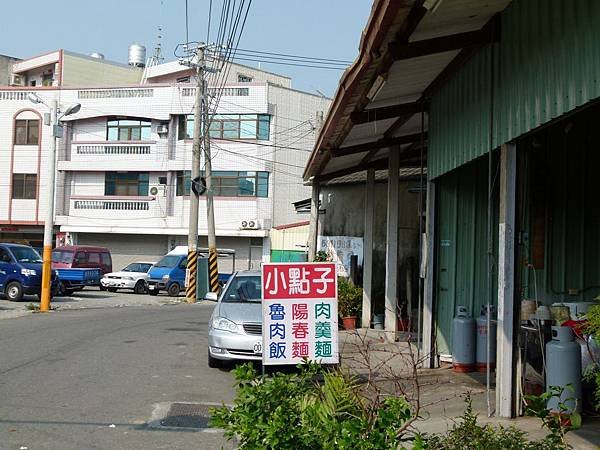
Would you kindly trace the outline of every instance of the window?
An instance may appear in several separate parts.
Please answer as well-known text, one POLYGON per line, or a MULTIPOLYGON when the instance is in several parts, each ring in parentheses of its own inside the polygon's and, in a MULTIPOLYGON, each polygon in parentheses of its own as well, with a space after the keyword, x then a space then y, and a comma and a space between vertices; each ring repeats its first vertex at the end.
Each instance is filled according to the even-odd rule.
POLYGON ((148 196, 149 180, 149 174, 146 172, 126 172, 122 173, 118 172, 106 172, 105 177, 105 195, 110 196, 148 196))
POLYGON ((13 174, 12 183, 12 199, 36 199, 37 183, 37 174, 13 174))
POLYGON ((88 263, 93 264, 100 264, 100 254, 98 253, 89 253, 88 256, 88 263))
POLYGON ((158 177, 158 183, 164 185, 168 184, 167 183, 167 177, 165 176, 160 176, 162 177, 158 177))
POLYGON ((30 80, 30 86, 35 87, 36 85, 36 80, 32 80, 31 82, 30 80))
POLYGON ((4 263, 8 263, 12 262, 12 259, 10 255, 7 250, 0 248, 0 262, 4 263))
POLYGON ((38 145, 39 129, 39 120, 36 119, 32 120, 15 120, 15 133, 14 144, 19 145, 38 145))
MULTIPOLYGON (((212 181, 213 196, 232 197, 259 197, 264 198, 268 197, 268 186, 269 172, 221 171, 214 171, 212 181)), ((177 173, 177 179, 176 196, 190 195, 191 177, 190 171, 181 171, 177 173)))
POLYGON ((133 119, 109 119, 107 123, 107 140, 112 141, 124 141, 149 140, 151 137, 151 120, 133 119))
POLYGON ((253 80, 253 78, 247 75, 242 74, 238 74, 238 82, 252 82, 253 80))
POLYGON ((184 77, 180 77, 176 79, 176 82, 179 83, 189 83, 190 81, 190 76, 186 76, 184 77))
MULTIPOLYGON (((270 116, 261 114, 223 114, 219 115, 214 115, 209 127, 209 134, 211 138, 222 139, 242 139, 269 140, 270 116)), ((194 124, 193 115, 188 115, 179 117, 179 139, 193 139, 194 124)))
POLYGON ((101 253, 102 264, 107 267, 112 265, 112 263, 110 254, 106 253, 101 253))

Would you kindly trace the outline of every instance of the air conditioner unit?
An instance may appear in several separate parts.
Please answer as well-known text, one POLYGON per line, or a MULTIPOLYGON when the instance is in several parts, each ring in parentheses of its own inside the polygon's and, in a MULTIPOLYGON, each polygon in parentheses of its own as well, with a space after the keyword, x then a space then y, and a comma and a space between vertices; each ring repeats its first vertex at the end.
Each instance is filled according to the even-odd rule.
POLYGON ((11 77, 11 83, 9 83, 13 86, 25 86, 26 83, 25 76, 20 74, 12 74, 11 77))
POLYGON ((168 132, 168 125, 166 124, 159 124, 157 127, 157 133, 160 134, 167 134, 168 132))
POLYGON ((258 220, 254 219, 250 219, 248 220, 242 220, 240 223, 240 229, 243 230, 258 230, 260 227, 258 220))
POLYGON ((166 196, 166 185, 162 184, 158 184, 154 185, 150 185, 149 192, 151 196, 158 197, 162 197, 166 196))

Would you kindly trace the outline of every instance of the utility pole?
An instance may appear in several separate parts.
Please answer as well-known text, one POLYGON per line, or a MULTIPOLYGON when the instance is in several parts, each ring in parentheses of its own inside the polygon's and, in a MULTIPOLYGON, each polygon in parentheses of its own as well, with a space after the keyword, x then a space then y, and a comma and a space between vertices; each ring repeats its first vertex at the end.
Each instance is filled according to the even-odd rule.
POLYGON ((214 202, 212 184, 212 162, 210 146, 210 137, 208 131, 208 115, 205 109, 204 125, 205 123, 204 140, 205 171, 206 183, 207 219, 208 242, 209 256, 208 260, 209 286, 211 292, 219 292, 220 289, 218 281, 218 257, 216 241, 216 232, 214 212, 214 202))
MULTIPOLYGON (((319 207, 320 185, 319 180, 315 177, 311 181, 312 188, 310 208, 309 240, 308 245, 308 261, 314 261, 315 257, 318 252, 318 237, 319 207)), ((317 142, 323 126, 323 111, 317 111, 315 115, 316 124, 315 125, 315 143, 317 142)))
POLYGON ((191 178, 191 183, 194 188, 190 194, 190 214, 189 219, 186 297, 188 303, 196 302, 197 278, 197 259, 199 194, 203 193, 196 188, 200 182, 201 178, 200 168, 202 148, 204 152, 207 208, 208 247, 209 251, 208 270, 210 292, 219 292, 216 236, 212 182, 212 165, 210 147, 210 138, 208 128, 209 105, 205 74, 212 69, 206 68, 206 44, 199 43, 196 51, 197 59, 196 69, 197 75, 197 83, 195 99, 194 118, 193 152, 191 178))
POLYGON ((51 117, 52 135, 50 152, 48 160, 47 188, 46 191, 47 197, 46 218, 44 224, 42 279, 40 303, 40 311, 46 312, 50 310, 51 288, 51 272, 53 239, 53 235, 55 175, 55 167, 57 140, 59 136, 58 119, 58 102, 54 99, 51 104, 51 117))
MULTIPOLYGON (((195 99, 194 115, 193 153, 192 157, 191 180, 198 180, 200 176, 201 152, 201 129, 204 135, 205 84, 204 79, 205 52, 204 47, 201 43, 196 50, 197 60, 196 72, 197 76, 197 83, 195 99)), ((198 220, 199 196, 195 189, 190 191, 189 220, 188 243, 188 251, 186 281, 186 302, 191 303, 196 302, 197 279, 197 264, 198 220)))

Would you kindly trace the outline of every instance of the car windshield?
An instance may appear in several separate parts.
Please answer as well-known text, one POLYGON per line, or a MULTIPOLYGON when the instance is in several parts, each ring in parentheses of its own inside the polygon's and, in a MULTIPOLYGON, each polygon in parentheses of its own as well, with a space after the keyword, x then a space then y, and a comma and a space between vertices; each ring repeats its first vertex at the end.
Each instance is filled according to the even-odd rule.
POLYGON ((12 247, 11 250, 15 258, 18 262, 25 263, 41 263, 42 259, 38 253, 34 249, 30 247, 12 247))
POLYGON ((52 262, 57 263, 64 263, 68 264, 72 263, 74 253, 71 251, 60 250, 56 250, 52 252, 52 262))
POLYGON ((148 272, 152 265, 148 263, 131 263, 122 270, 122 271, 127 272, 133 272, 144 273, 148 272))
POLYGON ((175 267, 178 263, 180 259, 180 256, 174 255, 167 255, 162 258, 155 266, 156 267, 160 267, 171 268, 175 267))
POLYGON ((221 301, 227 303, 259 302, 261 301, 262 294, 261 287, 261 280, 260 276, 236 276, 229 285, 226 292, 221 301))

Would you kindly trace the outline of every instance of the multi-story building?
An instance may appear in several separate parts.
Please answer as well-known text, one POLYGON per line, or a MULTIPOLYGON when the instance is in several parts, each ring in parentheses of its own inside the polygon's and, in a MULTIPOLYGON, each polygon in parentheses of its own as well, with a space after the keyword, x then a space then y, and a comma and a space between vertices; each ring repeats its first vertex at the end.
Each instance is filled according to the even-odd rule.
MULTIPOLYGON (((34 92, 46 103, 56 98, 63 107, 73 103, 82 103, 79 113, 64 118, 65 130, 58 149, 55 229, 60 240, 86 245, 101 245, 110 248, 117 266, 136 258, 155 259, 175 246, 187 243, 195 86, 187 67, 172 62, 146 69, 143 84, 116 87, 56 86, 0 89, 0 148, 5 156, 0 160, 5 195, 0 195, 0 238, 27 237, 29 241, 41 240, 45 203, 47 149, 51 142, 51 129, 42 123, 47 106, 28 102, 28 92, 34 92)), ((299 220, 291 203, 311 195, 301 181, 301 172, 314 143, 316 117, 329 106, 329 99, 291 89, 291 79, 242 66, 232 65, 210 129, 218 247, 235 249, 238 269, 253 266, 269 257, 269 230, 272 226, 299 220)), ((206 242, 206 202, 200 197, 200 246, 206 242)))
POLYGON ((13 64, 21 60, 20 59, 13 57, 5 55, 0 55, 0 86, 7 85, 11 83, 12 68, 13 64))

